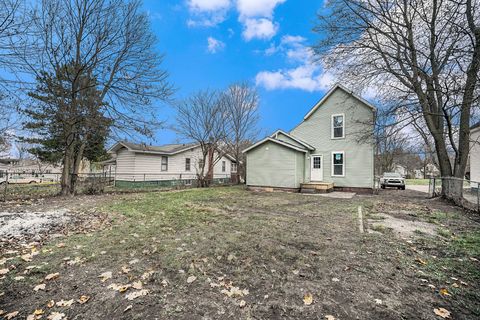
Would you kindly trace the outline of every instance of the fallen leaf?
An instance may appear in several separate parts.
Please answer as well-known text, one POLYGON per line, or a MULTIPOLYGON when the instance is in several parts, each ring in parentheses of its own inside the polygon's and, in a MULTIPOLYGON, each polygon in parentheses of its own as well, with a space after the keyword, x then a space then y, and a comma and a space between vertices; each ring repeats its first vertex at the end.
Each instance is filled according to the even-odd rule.
POLYGON ((164 279, 165 280, 161 280, 163 281, 161 282, 164 287, 168 286, 168 281, 164 279))
POLYGON ((143 279, 141 280, 146 280, 150 278, 155 272, 156 271, 151 270, 149 271, 148 271, 142 274, 141 278, 143 279))
POLYGON ((55 305, 55 304, 54 300, 50 300, 47 304, 47 307, 50 308, 54 307, 55 305))
POLYGON ((141 290, 143 287, 143 285, 141 281, 135 281, 137 282, 133 282, 132 287, 133 288, 139 290, 141 290))
POLYGON ((5 311, 0 309, 0 316, 6 313, 5 311))
POLYGON ((60 274, 58 272, 56 273, 48 274, 45 278, 45 280, 52 280, 58 278, 60 274))
POLYGON ((61 300, 57 302, 56 301, 56 306, 61 307, 70 307, 74 302, 74 300, 73 299, 67 300, 63 300, 63 299, 61 300))
POLYGON ((105 272, 98 276, 98 277, 101 278, 102 283, 103 282, 107 281, 107 280, 112 278, 112 272, 110 271, 107 272, 105 272))
POLYGON ((0 269, 0 275, 4 275, 8 273, 9 271, 9 269, 7 268, 3 269, 0 269))
POLYGON ((133 306, 131 305, 127 306, 123 311, 124 312, 131 310, 133 306))
POLYGON ((19 281, 25 279, 25 277, 23 276, 18 276, 14 277, 14 279, 15 281, 19 281))
POLYGON ((384 302, 380 299, 374 299, 375 303, 377 304, 381 304, 384 302))
POLYGON ((197 279, 197 277, 192 275, 193 276, 189 276, 187 279, 187 283, 189 283, 189 284, 193 282, 197 279))
POLYGON ((129 267, 123 266, 122 267, 122 273, 126 274, 130 272, 131 269, 127 268, 129 267))
POLYGON ((55 246, 58 248, 61 248, 65 247, 65 243, 61 242, 63 243, 59 243, 55 246))
POLYGON ((41 309, 36 309, 33 314, 36 315, 41 315, 45 312, 41 309))
POLYGON ((129 264, 133 265, 134 264, 138 263, 139 261, 139 259, 134 259, 130 261, 129 260, 129 264))
POLYGON ((294 270, 292 272, 294 275, 298 275, 299 274, 299 270, 294 270))
POLYGON ((313 302, 313 298, 312 294, 308 293, 306 293, 303 298, 304 304, 307 305, 311 305, 313 302))
POLYGON ((450 318, 450 313, 447 309, 441 308, 435 308, 434 311, 434 313, 442 318, 447 319, 445 318, 450 318))
POLYGON ((241 300, 239 304, 240 307, 242 308, 246 306, 246 301, 245 300, 241 300))
POLYGON ((338 282, 341 281, 337 278, 332 278, 332 282, 338 282))
POLYGON ((66 314, 57 312, 53 312, 46 318, 49 320, 61 320, 66 316, 64 315, 66 314))
POLYGON ((446 288, 441 288, 439 291, 441 295, 446 296, 451 296, 451 295, 446 288))
POLYGON ((423 265, 426 265, 427 263, 427 262, 420 258, 419 258, 414 259, 419 263, 423 265))
POLYGON ((133 300, 141 296, 144 296, 148 294, 150 290, 144 289, 141 290, 132 292, 128 294, 126 294, 125 298, 128 300, 133 300))
POLYGON ((32 260, 32 256, 33 258, 32 254, 23 254, 25 255, 21 255, 20 258, 26 262, 31 262, 32 260))
POLYGON ((84 304, 90 300, 90 296, 85 295, 81 295, 83 296, 80 296, 78 300, 76 301, 80 304, 84 304))
POLYGON ((35 291, 44 290, 45 290, 46 286, 46 284, 38 284, 40 285, 36 285, 33 290, 35 291))
POLYGON ((9 313, 4 316, 4 318, 8 320, 12 319, 18 315, 19 311, 16 311, 9 313))
POLYGON ((335 320, 335 317, 331 315, 326 315, 325 318, 327 320, 335 320))

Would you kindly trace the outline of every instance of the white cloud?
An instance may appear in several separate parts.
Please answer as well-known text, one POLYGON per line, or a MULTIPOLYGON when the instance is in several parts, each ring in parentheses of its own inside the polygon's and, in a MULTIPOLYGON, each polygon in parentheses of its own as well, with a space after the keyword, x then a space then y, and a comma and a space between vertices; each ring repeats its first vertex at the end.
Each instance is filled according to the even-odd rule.
POLYGON ((281 38, 280 44, 276 47, 273 43, 265 52, 266 55, 271 55, 277 53, 281 53, 289 64, 294 65, 290 68, 285 68, 274 71, 261 71, 256 76, 256 85, 265 87, 267 90, 286 89, 299 89, 312 92, 327 89, 335 83, 335 79, 332 74, 324 72, 320 65, 314 64, 312 60, 313 54, 310 48, 305 45, 306 39, 300 36, 293 36, 287 35, 281 38))
POLYGON ((303 65, 290 69, 283 69, 276 71, 261 71, 256 76, 256 85, 265 87, 267 90, 286 89, 299 89, 311 92, 328 89, 335 83, 335 79, 329 73, 325 73, 318 67, 309 64, 307 65, 303 65))
POLYGON ((187 25, 190 27, 212 27, 217 25, 221 23, 225 20, 228 10, 230 7, 230 0, 189 0, 187 4, 192 16, 191 18, 187 20, 187 25))
POLYGON ((214 11, 223 10, 227 9, 230 5, 230 0, 189 0, 188 3, 189 9, 193 11, 209 12, 214 11))
POLYGON ((273 16, 273 12, 276 6, 285 2, 287 0, 237 0, 236 6, 241 18, 244 17, 265 17, 270 18, 273 16))
POLYGON ((255 38, 260 39, 270 39, 277 33, 278 29, 278 25, 274 23, 270 20, 266 18, 261 18, 257 19, 253 18, 249 18, 244 21, 244 29, 242 34, 245 40, 249 41, 255 38))
POLYGON ((238 13, 238 20, 243 26, 243 38, 247 41, 254 39, 271 39, 277 32, 279 28, 278 23, 273 22, 273 14, 276 6, 285 2, 287 0, 188 0, 187 3, 191 15, 186 24, 191 27, 195 27, 199 26, 208 27, 216 26, 225 20, 230 9, 235 8, 238 13))
POLYGON ((208 41, 207 51, 213 54, 224 49, 225 45, 225 43, 219 40, 212 37, 208 37, 207 41, 208 41))

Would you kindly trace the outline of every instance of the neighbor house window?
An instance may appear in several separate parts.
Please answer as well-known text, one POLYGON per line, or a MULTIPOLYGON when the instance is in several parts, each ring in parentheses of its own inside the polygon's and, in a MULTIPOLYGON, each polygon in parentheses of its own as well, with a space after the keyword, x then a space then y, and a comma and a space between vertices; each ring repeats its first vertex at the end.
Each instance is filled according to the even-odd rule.
POLYGON ((201 170, 204 165, 204 160, 203 159, 199 159, 199 169, 201 170))
POLYGON ((226 170, 226 161, 222 161, 222 172, 225 172, 226 170))
POLYGON ((161 159, 161 171, 168 171, 168 157, 166 156, 162 156, 161 159))
POLYGON ((191 169, 191 160, 190 158, 186 158, 185 161, 185 171, 190 171, 191 169))
POLYGON ((332 152, 332 176, 339 176, 341 177, 345 175, 345 158, 343 150, 338 152, 332 152))
POLYGON ((237 164, 233 162, 231 164, 231 171, 232 173, 236 173, 237 171, 237 164))
POLYGON ((345 131, 344 128, 344 115, 342 114, 335 114, 337 115, 332 115, 332 138, 344 138, 345 131))

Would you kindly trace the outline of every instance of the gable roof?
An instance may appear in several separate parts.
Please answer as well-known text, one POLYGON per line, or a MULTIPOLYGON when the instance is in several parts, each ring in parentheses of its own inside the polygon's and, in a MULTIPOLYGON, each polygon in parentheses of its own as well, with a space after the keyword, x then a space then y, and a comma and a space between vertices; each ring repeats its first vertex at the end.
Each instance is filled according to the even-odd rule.
POLYGON ((309 144, 302 140, 289 134, 284 131, 280 129, 279 129, 273 133, 273 134, 269 136, 272 138, 278 139, 277 138, 278 133, 280 133, 295 141, 303 146, 309 150, 315 150, 315 148, 309 144))
POLYGON ((296 146, 287 142, 281 140, 275 139, 271 137, 267 137, 262 140, 243 150, 242 153, 246 153, 251 150, 266 142, 272 142, 286 147, 297 151, 306 153, 308 151, 307 150, 296 146))
POLYGON ((193 143, 187 144, 170 144, 159 146, 150 146, 143 144, 136 144, 124 141, 119 141, 112 146, 107 152, 110 153, 115 153, 122 148, 128 149, 129 151, 143 153, 157 154, 172 155, 180 153, 191 149, 199 145, 193 143))
POLYGON ((470 130, 473 132, 474 131, 480 130, 480 122, 479 122, 475 124, 471 127, 470 126, 470 130))
POLYGON ((368 107, 374 111, 376 111, 376 109, 373 105, 363 98, 355 93, 344 86, 338 83, 333 86, 316 105, 304 116, 304 120, 306 120, 324 103, 337 89, 341 89, 352 96, 360 101, 368 107))

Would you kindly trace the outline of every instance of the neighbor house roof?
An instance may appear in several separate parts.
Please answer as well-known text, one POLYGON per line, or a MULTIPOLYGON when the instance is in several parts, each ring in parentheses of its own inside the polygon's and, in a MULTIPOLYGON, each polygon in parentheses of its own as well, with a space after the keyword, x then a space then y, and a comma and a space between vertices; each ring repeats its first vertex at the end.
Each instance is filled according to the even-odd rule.
POLYGON ((369 102, 360 96, 354 93, 343 85, 337 83, 333 86, 317 104, 305 115, 304 120, 307 120, 335 91, 340 88, 341 89, 354 97, 362 102, 368 107, 372 109, 374 111, 376 111, 376 108, 369 102))
POLYGON ((119 149, 123 148, 127 148, 129 151, 143 153, 159 154, 172 155, 183 152, 198 146, 199 145, 194 143, 184 144, 170 144, 159 146, 151 146, 143 144, 137 144, 124 141, 119 141, 111 147, 108 151, 108 153, 116 153, 119 149))
POLYGON ((480 122, 477 123, 470 128, 472 130, 470 131, 475 131, 480 130, 480 122))
POLYGON ((294 145, 287 142, 270 137, 267 137, 262 140, 243 150, 242 152, 245 153, 253 149, 266 142, 272 142, 286 147, 294 150, 306 153, 307 151, 306 149, 298 147, 294 145))
POLYGON ((302 140, 289 134, 284 131, 280 129, 279 129, 273 133, 270 137, 273 138, 275 137, 277 140, 277 135, 280 133, 295 141, 303 146, 309 150, 315 150, 315 148, 309 144, 302 140))

